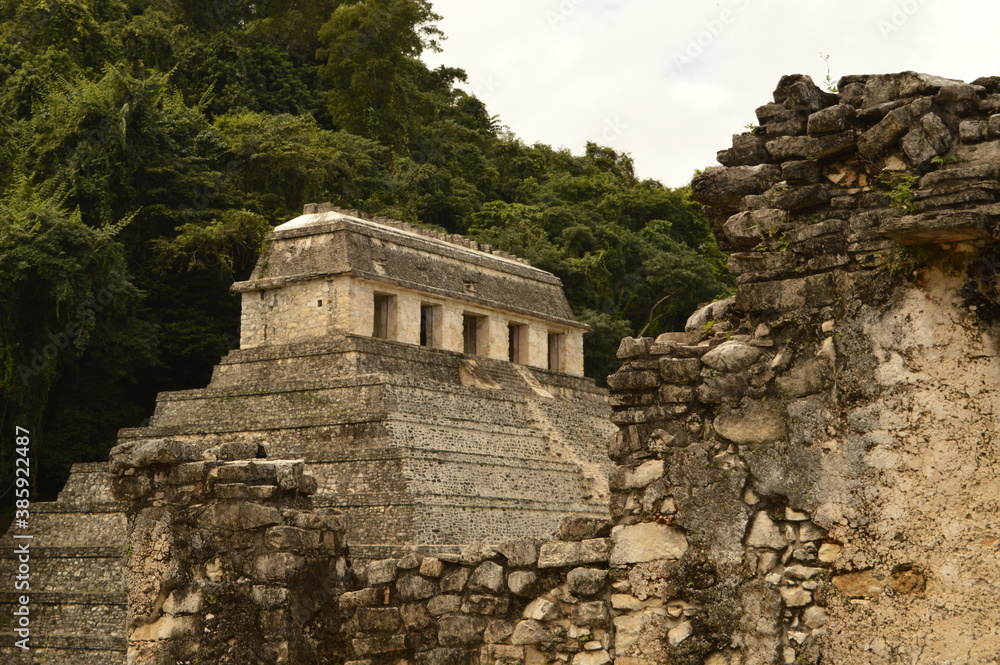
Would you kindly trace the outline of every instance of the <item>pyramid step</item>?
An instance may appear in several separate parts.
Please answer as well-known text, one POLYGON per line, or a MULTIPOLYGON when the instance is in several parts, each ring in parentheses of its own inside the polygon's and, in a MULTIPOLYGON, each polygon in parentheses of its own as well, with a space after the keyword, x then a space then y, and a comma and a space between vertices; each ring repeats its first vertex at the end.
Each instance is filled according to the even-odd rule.
MULTIPOLYGON (((103 593, 124 592, 122 548, 32 548, 30 561, 32 592, 103 593)), ((0 579, 13 580, 19 563, 12 550, 0 551, 0 579)))

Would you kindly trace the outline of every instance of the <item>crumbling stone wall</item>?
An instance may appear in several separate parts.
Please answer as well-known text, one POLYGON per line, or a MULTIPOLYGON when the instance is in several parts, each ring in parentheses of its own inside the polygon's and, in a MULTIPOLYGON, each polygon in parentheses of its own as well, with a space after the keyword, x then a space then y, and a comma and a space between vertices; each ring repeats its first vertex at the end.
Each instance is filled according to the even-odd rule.
POLYGON ((257 447, 227 443, 204 452, 198 447, 171 439, 120 445, 111 452, 114 496, 129 503, 126 563, 128 664, 135 665, 282 663, 308 664, 328 662, 339 654, 337 597, 350 576, 343 537, 344 525, 340 515, 315 513, 307 496, 316 491, 316 479, 303 473, 304 462, 255 459, 257 447))
POLYGON ((724 167, 709 170, 693 181, 694 197, 708 206, 713 226, 737 276, 738 294, 695 313, 686 332, 622 341, 622 370, 608 379, 619 433, 610 453, 620 467, 611 477, 612 516, 619 528, 669 526, 678 530, 686 546, 676 558, 631 566, 628 579, 633 589, 692 609, 689 629, 668 640, 662 625, 641 635, 627 648, 618 632, 617 653, 659 663, 985 663, 998 661, 997 562, 997 358, 996 221, 1000 215, 1000 81, 988 78, 969 84, 908 72, 896 75, 845 77, 836 94, 823 91, 805 76, 784 77, 770 102, 756 111, 762 127, 739 136, 718 157, 724 167))
POLYGON ((612 662, 611 598, 616 583, 608 565, 612 544, 608 536, 612 524, 604 520, 570 517, 550 540, 519 539, 492 549, 471 548, 461 555, 422 556, 414 551, 400 558, 369 562, 363 574, 365 581, 363 588, 341 595, 340 608, 349 619, 342 628, 350 642, 354 665, 396 665, 404 661, 420 665, 499 664, 508 665, 571 662, 575 665, 602 665, 612 662))

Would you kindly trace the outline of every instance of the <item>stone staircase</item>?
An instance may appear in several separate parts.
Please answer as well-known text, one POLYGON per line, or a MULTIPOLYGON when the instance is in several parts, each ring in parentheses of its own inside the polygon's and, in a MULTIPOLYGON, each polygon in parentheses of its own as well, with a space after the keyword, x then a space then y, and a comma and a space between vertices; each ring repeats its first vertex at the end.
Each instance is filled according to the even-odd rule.
POLYGON ((105 463, 75 464, 69 480, 56 502, 32 503, 29 529, 12 529, 0 539, 0 632, 4 637, 0 647, 0 663, 51 663, 55 665, 117 665, 125 662, 125 625, 126 609, 122 563, 126 527, 123 507, 110 496, 110 477, 105 463), (14 548, 22 542, 30 542, 30 590, 31 628, 30 651, 13 647, 13 614, 20 592, 14 590, 13 583, 18 564, 14 548), (31 541, 13 540, 13 532, 33 535, 31 541))

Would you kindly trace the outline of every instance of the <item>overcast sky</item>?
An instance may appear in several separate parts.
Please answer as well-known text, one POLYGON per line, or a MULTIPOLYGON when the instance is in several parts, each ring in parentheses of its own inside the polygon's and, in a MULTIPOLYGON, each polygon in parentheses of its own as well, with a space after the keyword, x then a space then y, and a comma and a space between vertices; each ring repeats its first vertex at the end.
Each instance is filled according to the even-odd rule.
POLYGON ((632 154, 639 177, 657 179, 670 186, 687 185, 695 169, 715 164, 715 151, 729 147, 732 135, 755 121, 754 108, 767 102, 781 74, 805 73, 823 87, 828 68, 821 55, 827 55, 832 76, 914 70, 967 81, 1000 73, 1000 2, 965 0, 571 0, 432 0, 435 11, 444 18, 438 25, 447 34, 443 52, 424 56, 429 65, 446 64, 467 70, 470 88, 506 126, 527 143, 542 142, 581 153, 588 139, 632 154))

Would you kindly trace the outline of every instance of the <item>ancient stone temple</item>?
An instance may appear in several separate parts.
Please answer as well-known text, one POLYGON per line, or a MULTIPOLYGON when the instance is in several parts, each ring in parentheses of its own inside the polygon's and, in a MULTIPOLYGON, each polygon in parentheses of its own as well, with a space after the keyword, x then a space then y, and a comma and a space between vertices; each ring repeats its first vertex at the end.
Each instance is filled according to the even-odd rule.
MULTIPOLYGON (((429 551, 456 551, 472 543, 495 544, 516 535, 549 533, 567 513, 591 518, 607 516, 607 438, 613 433, 605 392, 583 376, 582 336, 588 327, 575 322, 558 279, 511 256, 457 236, 447 236, 390 220, 345 213, 327 205, 310 205, 303 215, 273 230, 250 280, 233 286, 242 295, 241 346, 222 359, 208 388, 161 394, 148 427, 120 431, 119 445, 134 447, 159 442, 197 446, 211 460, 224 445, 271 459, 305 460, 309 476, 316 478, 315 506, 343 511, 353 559, 383 556, 414 546, 429 551)), ((105 465, 77 465, 59 502, 38 505, 37 559, 36 634, 47 636, 34 655, 47 654, 56 662, 119 663, 125 651, 122 553, 128 551, 122 506, 111 499, 105 465)), ((0 627, 9 625, 13 593, 2 596, 0 627)), ((7 536, 0 565, 4 578, 14 565, 7 536)))
POLYGON ((460 237, 446 237, 385 219, 372 220, 324 206, 307 206, 305 214, 273 230, 250 280, 233 285, 242 294, 241 347, 222 359, 206 389, 161 394, 149 427, 120 432, 121 444, 166 437, 207 447, 236 442, 257 444, 269 459, 306 459, 319 484, 315 505, 341 509, 347 517, 349 539, 354 556, 372 556, 410 546, 455 548, 468 543, 495 543, 517 534, 548 532, 568 513, 595 516, 606 515, 606 439, 612 431, 603 392, 583 376, 582 337, 587 327, 575 322, 558 280, 552 275, 460 237))

